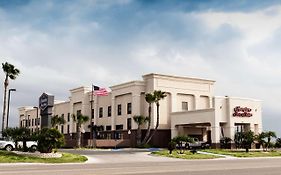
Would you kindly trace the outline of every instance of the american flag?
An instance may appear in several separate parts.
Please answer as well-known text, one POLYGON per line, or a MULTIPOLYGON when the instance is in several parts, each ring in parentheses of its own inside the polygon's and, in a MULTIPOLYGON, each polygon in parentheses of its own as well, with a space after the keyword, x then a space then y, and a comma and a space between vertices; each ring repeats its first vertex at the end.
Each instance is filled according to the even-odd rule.
POLYGON ((93 95, 102 96, 107 96, 108 94, 108 90, 107 92, 106 88, 101 88, 97 86, 94 86, 93 84, 93 88, 94 92, 93 90, 93 95))

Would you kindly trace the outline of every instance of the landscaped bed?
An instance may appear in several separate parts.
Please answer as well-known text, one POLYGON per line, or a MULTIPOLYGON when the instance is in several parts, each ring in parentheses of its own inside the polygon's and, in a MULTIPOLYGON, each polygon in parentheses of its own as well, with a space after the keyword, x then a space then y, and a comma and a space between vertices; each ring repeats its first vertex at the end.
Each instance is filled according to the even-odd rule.
POLYGON ((15 153, 11 152, 4 151, 0 151, 0 163, 81 163, 87 161, 87 158, 84 156, 74 154, 66 153, 62 153, 62 157, 58 158, 43 158, 33 157, 29 155, 19 155, 15 153))
POLYGON ((175 150, 171 153, 173 154, 169 154, 169 151, 167 150, 160 150, 162 151, 158 151, 152 152, 153 155, 157 155, 162 156, 175 158, 188 159, 208 159, 221 158, 220 156, 210 155, 203 154, 197 153, 194 154, 188 150, 184 151, 184 153, 182 154, 179 153, 179 151, 175 150))
POLYGON ((248 153, 244 150, 238 150, 234 149, 230 150, 226 149, 208 149, 203 151, 205 152, 217 154, 227 155, 235 157, 274 157, 281 156, 281 151, 277 151, 273 150, 271 151, 265 152, 261 150, 255 150, 251 151, 251 149, 248 153))

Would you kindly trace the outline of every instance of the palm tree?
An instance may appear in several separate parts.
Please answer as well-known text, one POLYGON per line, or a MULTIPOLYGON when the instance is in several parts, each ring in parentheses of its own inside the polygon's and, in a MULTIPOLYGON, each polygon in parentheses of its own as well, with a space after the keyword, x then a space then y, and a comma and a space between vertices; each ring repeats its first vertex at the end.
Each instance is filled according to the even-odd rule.
POLYGON ((7 91, 9 83, 9 77, 11 80, 15 80, 17 76, 18 76, 20 72, 19 69, 15 68, 15 66, 11 64, 10 64, 7 62, 3 63, 2 64, 2 68, 5 74, 4 87, 4 95, 3 108, 2 125, 2 133, 4 129, 7 128, 7 127, 4 122, 5 122, 6 112, 7 98, 6 100, 7 96, 7 91))
POLYGON ((265 138, 267 138, 267 140, 265 144, 266 146, 266 150, 268 150, 269 146, 270 148, 271 142, 271 138, 276 138, 277 137, 275 132, 271 131, 267 131, 266 133, 265 131, 265 138))
POLYGON ((159 113, 160 105, 159 101, 162 99, 164 99, 167 95, 165 94, 167 93, 160 90, 155 90, 153 93, 154 98, 155 98, 154 102, 156 103, 157 116, 156 125, 153 132, 146 142, 146 143, 150 143, 149 142, 157 131, 157 130, 159 126, 159 117, 160 119, 159 113))
POLYGON ((81 114, 78 114, 77 117, 74 115, 73 114, 73 119, 77 124, 77 147, 80 148, 81 146, 81 134, 82 124, 87 123, 85 122, 89 121, 89 117, 81 114))
POLYGON ((54 128, 59 125, 65 124, 66 121, 65 120, 62 115, 60 118, 58 115, 56 115, 52 117, 51 120, 51 124, 52 128, 54 128))
POLYGON ((147 141, 149 137, 151 129, 151 113, 152 105, 155 101, 155 97, 152 93, 149 93, 145 94, 145 99, 148 104, 149 104, 148 113, 148 125, 145 137, 143 141, 142 140, 142 144, 147 143, 147 141))
POLYGON ((266 138, 266 133, 265 132, 261 132, 261 133, 255 136, 255 140, 259 143, 258 144, 262 146, 263 150, 264 152, 265 150, 265 143, 266 143, 264 139, 266 138))
POLYGON ((135 121, 138 126, 137 131, 137 138, 136 136, 137 140, 137 146, 140 146, 141 144, 141 130, 140 126, 144 124, 148 121, 148 117, 145 117, 141 115, 135 115, 134 117, 133 115, 133 120, 135 121))

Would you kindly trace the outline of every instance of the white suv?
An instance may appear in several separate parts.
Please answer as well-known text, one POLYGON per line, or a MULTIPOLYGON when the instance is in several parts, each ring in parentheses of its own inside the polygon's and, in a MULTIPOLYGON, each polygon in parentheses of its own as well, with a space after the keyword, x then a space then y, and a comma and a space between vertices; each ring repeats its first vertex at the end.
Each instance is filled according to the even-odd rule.
POLYGON ((15 147, 15 145, 13 141, 10 141, 0 140, 0 149, 4 149, 8 151, 12 151, 15 147))
MULTIPOLYGON (((15 149, 15 143, 12 141, 0 140, 0 149, 5 149, 3 150, 11 151, 15 149)), ((26 144, 29 149, 30 147, 30 149, 35 151, 37 148, 37 142, 31 141, 27 141, 26 144)), ((18 142, 18 147, 21 148, 23 148, 23 142, 21 141, 18 142)))

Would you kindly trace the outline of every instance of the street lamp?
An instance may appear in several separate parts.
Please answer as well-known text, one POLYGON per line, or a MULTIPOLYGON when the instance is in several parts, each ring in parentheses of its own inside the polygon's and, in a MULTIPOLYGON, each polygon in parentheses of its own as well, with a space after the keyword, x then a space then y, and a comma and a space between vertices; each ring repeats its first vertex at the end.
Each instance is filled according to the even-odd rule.
POLYGON ((8 128, 9 115, 10 101, 10 95, 11 91, 16 91, 16 89, 9 89, 8 94, 8 100, 7 111, 7 115, 6 128, 8 128))
POLYGON ((32 108, 36 109, 36 123, 35 121, 36 127, 36 131, 38 131, 38 123, 39 125, 38 119, 39 121, 38 114, 38 107, 35 106, 32 108))

